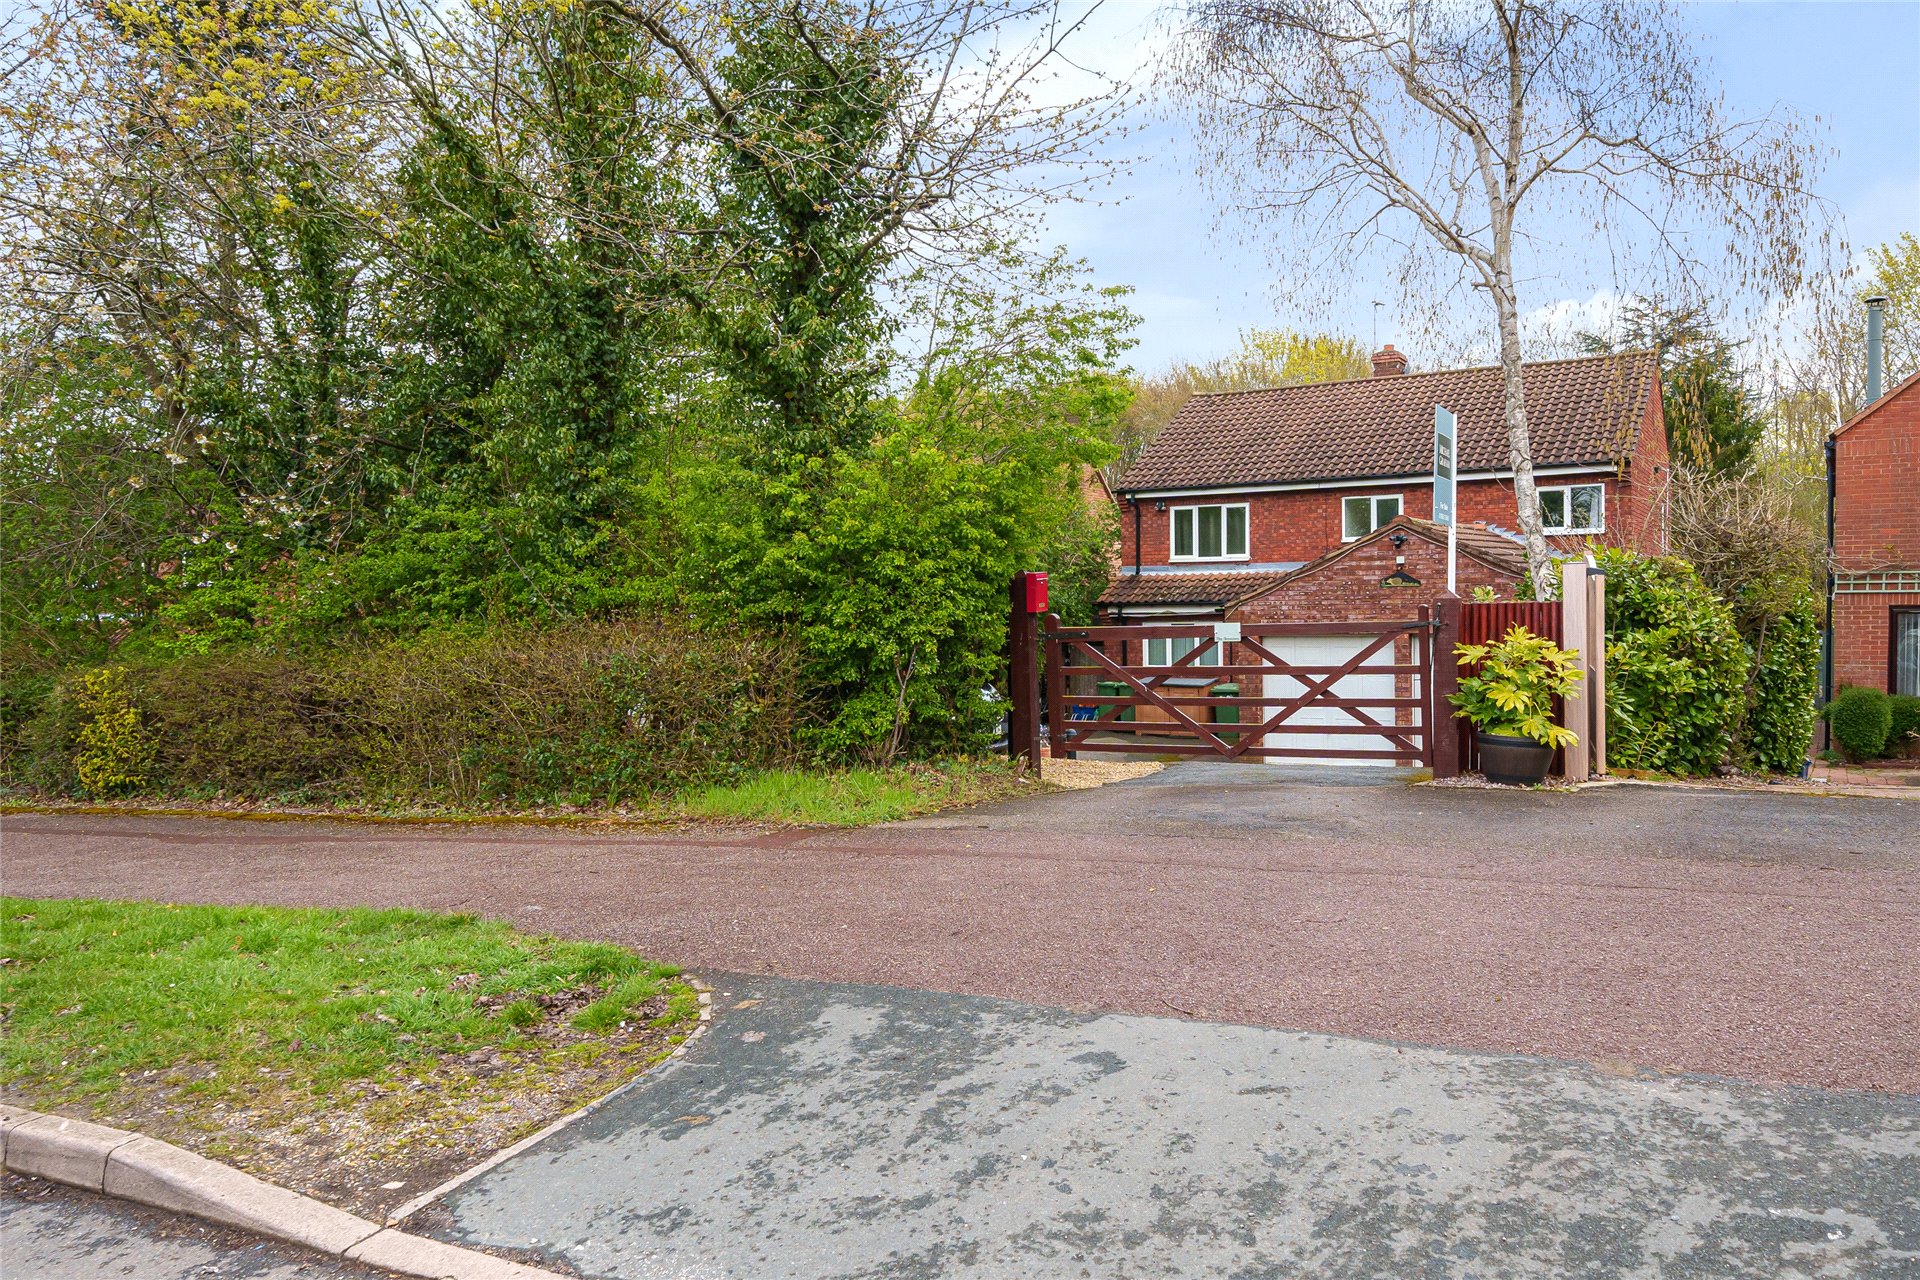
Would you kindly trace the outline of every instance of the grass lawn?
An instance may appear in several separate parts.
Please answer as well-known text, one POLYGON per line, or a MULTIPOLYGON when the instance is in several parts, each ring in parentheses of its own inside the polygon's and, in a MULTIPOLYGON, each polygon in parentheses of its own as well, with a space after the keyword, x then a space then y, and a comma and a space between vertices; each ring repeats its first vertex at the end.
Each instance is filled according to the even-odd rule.
POLYGON ((1033 791, 1034 783, 1016 777, 1003 763, 950 762, 942 765, 913 765, 885 769, 856 767, 834 770, 784 770, 759 773, 739 783, 705 788, 683 796, 679 806, 689 817, 711 820, 748 820, 810 825, 861 825, 889 821, 1033 791))
POLYGON ((618 947, 529 936, 498 923, 412 911, 270 909, 0 898, 0 1088, 27 1104, 140 1129, 352 1208, 389 1208, 496 1148, 600 1094, 666 1055, 698 1021, 697 995, 672 967, 646 961, 618 947), (397 1178, 409 1185, 379 1196, 377 1185, 397 1178))
POLYGON ((680 795, 615 808, 596 805, 473 809, 427 804, 314 804, 289 797, 137 797, 100 803, 72 802, 29 794, 9 794, 0 788, 0 811, 46 811, 220 815, 263 818, 338 815, 369 819, 569 822, 611 820, 669 826, 706 821, 851 826, 894 820, 1034 793, 1038 785, 1000 760, 957 759, 886 767, 812 767, 758 772, 738 782, 695 788, 680 795))

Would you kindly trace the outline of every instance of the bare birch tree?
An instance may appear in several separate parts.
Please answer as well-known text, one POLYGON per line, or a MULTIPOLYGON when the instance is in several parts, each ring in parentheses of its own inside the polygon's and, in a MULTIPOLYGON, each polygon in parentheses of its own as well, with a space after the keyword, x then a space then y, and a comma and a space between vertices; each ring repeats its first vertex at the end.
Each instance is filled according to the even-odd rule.
POLYGON ((1515 266, 1518 246, 1550 272, 1560 256, 1602 257, 1656 276, 1667 296, 1696 296, 1713 280, 1738 280, 1740 293, 1781 296, 1799 289, 1810 245, 1820 244, 1824 210, 1808 192, 1820 158, 1795 118, 1783 112, 1745 118, 1729 112, 1670 6, 1626 0, 1194 0, 1169 59, 1166 79, 1197 121, 1205 174, 1244 209, 1276 219, 1299 279, 1337 282, 1360 254, 1383 248, 1398 255, 1407 291, 1463 284, 1486 295, 1494 311, 1511 466, 1532 578, 1547 583, 1553 567, 1537 499, 1522 375, 1522 280, 1515 266), (1571 227, 1574 242, 1549 243, 1530 236, 1571 227))

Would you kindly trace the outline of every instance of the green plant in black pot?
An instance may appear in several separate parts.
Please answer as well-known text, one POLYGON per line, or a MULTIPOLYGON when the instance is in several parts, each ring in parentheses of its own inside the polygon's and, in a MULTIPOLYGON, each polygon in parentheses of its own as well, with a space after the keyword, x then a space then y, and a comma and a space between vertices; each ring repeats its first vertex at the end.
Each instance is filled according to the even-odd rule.
POLYGON ((1461 678, 1458 692, 1450 697, 1460 715, 1475 725, 1483 775, 1491 782, 1532 786, 1545 778, 1555 749, 1574 745, 1579 740, 1573 731, 1552 721, 1553 699, 1573 693, 1580 680, 1577 651, 1562 650, 1550 640, 1516 624, 1499 642, 1480 645, 1459 644, 1454 651, 1460 666, 1472 670, 1461 678))

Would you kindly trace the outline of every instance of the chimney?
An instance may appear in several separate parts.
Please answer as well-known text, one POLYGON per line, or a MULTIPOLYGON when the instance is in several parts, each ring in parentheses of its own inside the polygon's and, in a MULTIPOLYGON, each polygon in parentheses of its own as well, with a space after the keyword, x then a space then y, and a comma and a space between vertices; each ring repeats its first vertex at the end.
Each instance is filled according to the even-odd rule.
POLYGON ((1874 296, 1866 299, 1867 313, 1867 373, 1866 404, 1871 405, 1880 399, 1883 379, 1883 342, 1884 310, 1888 300, 1885 296, 1874 296))
POLYGON ((1405 355, 1397 351, 1390 342, 1371 356, 1372 372, 1374 377, 1397 376, 1406 374, 1408 365, 1405 355))

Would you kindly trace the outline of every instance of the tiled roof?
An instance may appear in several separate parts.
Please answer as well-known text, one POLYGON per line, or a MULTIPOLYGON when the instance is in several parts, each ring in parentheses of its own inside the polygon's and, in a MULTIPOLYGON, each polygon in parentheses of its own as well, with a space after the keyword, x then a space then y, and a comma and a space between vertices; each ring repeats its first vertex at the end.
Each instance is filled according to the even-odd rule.
POLYGON ((1146 573, 1137 575, 1123 571, 1111 580, 1099 600, 1100 605, 1123 606, 1154 605, 1218 605, 1276 586, 1290 575, 1284 571, 1197 573, 1146 573))
MULTIPOLYGON (((1509 466, 1500 369, 1490 367, 1359 379, 1294 387, 1195 396, 1186 404, 1115 486, 1118 491, 1322 481, 1424 474, 1431 471, 1434 405, 1452 409, 1459 422, 1459 468, 1462 472, 1499 471, 1509 466)), ((1631 454, 1658 368, 1654 353, 1640 352, 1526 364, 1524 390, 1535 466, 1604 465, 1631 454)))
MULTIPOLYGON (((1525 547, 1523 543, 1485 524, 1461 522, 1457 528, 1457 545, 1461 552, 1472 556, 1493 567, 1519 575, 1527 570, 1525 547)), ((1409 518, 1408 526, 1422 526, 1438 542, 1444 545, 1446 538, 1444 526, 1409 518)))

